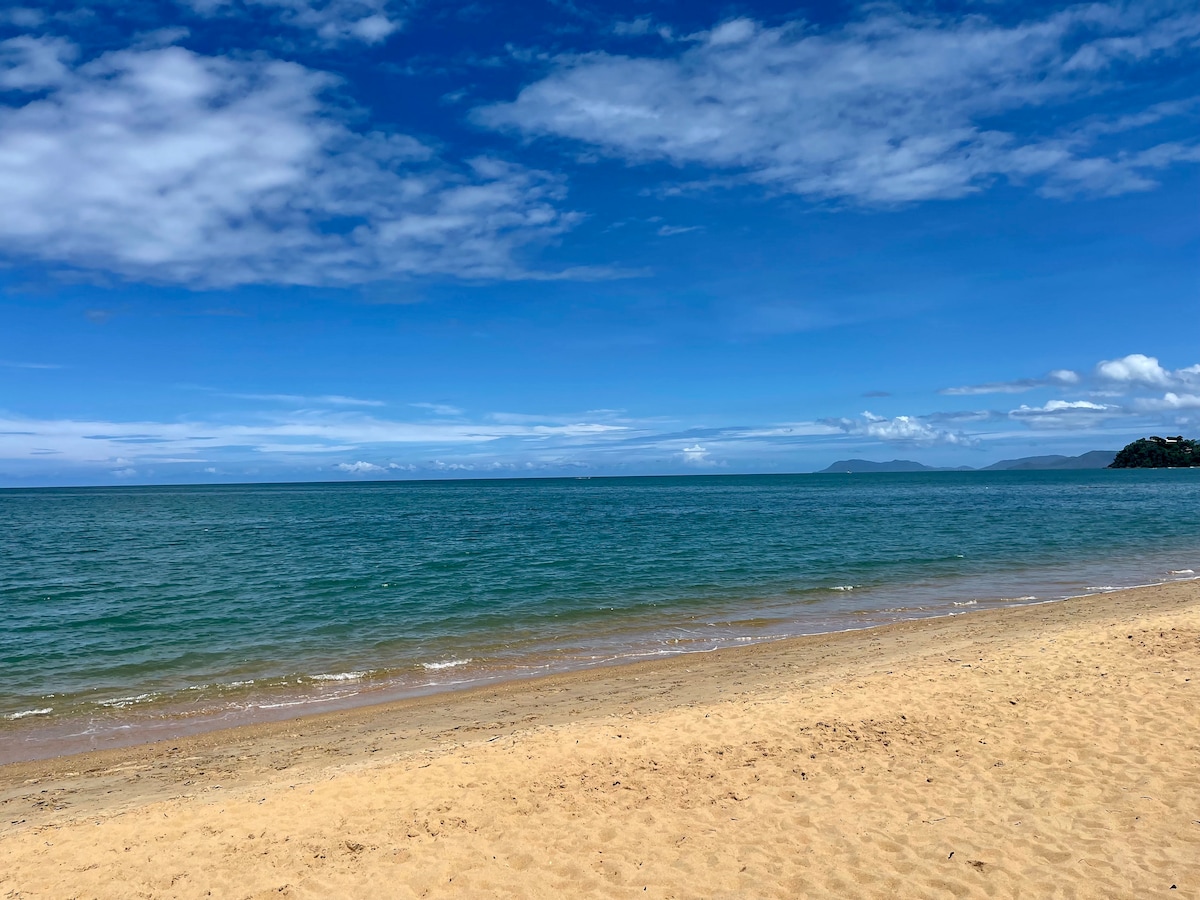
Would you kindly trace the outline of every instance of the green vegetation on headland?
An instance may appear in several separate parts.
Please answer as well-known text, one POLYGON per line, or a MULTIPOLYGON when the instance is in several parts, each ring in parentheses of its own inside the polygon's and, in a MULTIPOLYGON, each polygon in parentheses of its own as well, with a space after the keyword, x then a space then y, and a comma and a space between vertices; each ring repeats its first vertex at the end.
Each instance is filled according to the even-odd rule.
POLYGON ((1200 442, 1185 439, 1181 436, 1163 438, 1156 435, 1130 443, 1118 452, 1109 468, 1167 468, 1200 467, 1200 442))

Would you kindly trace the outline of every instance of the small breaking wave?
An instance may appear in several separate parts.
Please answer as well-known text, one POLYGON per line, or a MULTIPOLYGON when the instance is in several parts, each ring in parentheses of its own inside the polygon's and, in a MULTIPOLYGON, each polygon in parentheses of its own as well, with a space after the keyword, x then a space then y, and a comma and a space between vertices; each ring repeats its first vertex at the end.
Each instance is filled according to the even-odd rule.
POLYGON ((156 695, 151 693, 143 693, 135 696, 116 698, 106 700, 96 701, 96 705, 103 707, 115 709, 122 709, 140 703, 149 701, 155 698, 156 695))
POLYGON ((855 590, 857 586, 853 585, 838 585, 836 586, 832 586, 829 590, 843 592, 851 591, 855 590))
POLYGON ((433 671, 447 669, 469 664, 473 661, 471 657, 466 659, 458 659, 427 663, 422 663, 422 667, 427 670, 433 671))
POLYGON ((7 714, 3 717, 7 720, 17 720, 29 717, 47 715, 53 712, 53 708, 47 707, 48 708, 33 709, 7 714))
POLYGON ((352 671, 350 672, 328 674, 319 674, 311 676, 311 679, 315 681, 331 681, 335 682, 344 681, 355 681, 360 680, 365 677, 368 673, 364 671, 352 671))
POLYGON ((1173 576, 1190 575, 1194 575, 1195 573, 1193 569, 1188 568, 1188 569, 1173 570, 1169 570, 1168 574, 1173 576))
POLYGON ((953 606, 957 607, 961 607, 974 606, 978 604, 978 600, 974 599, 966 601, 954 601, 953 606))

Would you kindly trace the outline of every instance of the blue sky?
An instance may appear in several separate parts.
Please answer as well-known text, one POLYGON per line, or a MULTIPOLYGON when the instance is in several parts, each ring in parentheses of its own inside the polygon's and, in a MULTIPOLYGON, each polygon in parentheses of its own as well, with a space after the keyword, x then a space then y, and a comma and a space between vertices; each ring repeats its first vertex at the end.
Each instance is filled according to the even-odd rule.
POLYGON ((1200 431, 1200 13, 1192 3, 944 4, 592 3, 588 1, 408 3, 391 0, 113 0, 0 8, 0 485, 89 484, 483 476, 813 471, 846 456, 980 466, 1008 457, 1117 448, 1140 435, 1200 431))

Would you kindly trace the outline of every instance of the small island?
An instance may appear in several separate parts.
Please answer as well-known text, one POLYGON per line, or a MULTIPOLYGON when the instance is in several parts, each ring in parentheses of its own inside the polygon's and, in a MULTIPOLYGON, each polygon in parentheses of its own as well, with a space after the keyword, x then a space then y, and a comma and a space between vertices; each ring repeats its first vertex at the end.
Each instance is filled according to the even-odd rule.
POLYGON ((1109 468, 1175 468, 1200 467, 1200 441, 1185 439, 1181 436, 1167 437, 1152 436, 1132 442, 1119 451, 1109 468))

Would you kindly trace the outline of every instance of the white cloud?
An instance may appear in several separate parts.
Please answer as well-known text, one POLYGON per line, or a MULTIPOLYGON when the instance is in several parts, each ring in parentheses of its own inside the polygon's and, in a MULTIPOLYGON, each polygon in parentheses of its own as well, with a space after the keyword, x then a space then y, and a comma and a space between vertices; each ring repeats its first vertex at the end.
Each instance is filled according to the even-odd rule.
POLYGON ((1172 382, 1171 375, 1161 366, 1156 358, 1138 354, 1131 354, 1119 359, 1100 362, 1096 368, 1096 375, 1104 380, 1127 385, 1164 386, 1172 382))
POLYGON ((1175 392, 1167 391, 1162 398, 1149 398, 1139 399, 1136 404, 1138 409, 1148 412, 1176 411, 1200 409, 1200 394, 1179 394, 1175 392))
POLYGON ((689 447, 684 447, 681 451, 682 460, 684 464, 691 466, 705 467, 717 465, 717 462, 710 457, 709 450, 697 443, 689 447))
POLYGON ((39 370, 53 370, 65 368, 61 364, 41 363, 0 360, 0 367, 39 370))
POLYGON ((227 395, 235 398, 248 400, 287 404, 293 406, 340 406, 363 407, 381 407, 387 405, 382 401, 358 398, 340 395, 318 395, 312 396, 288 394, 268 394, 239 393, 227 395))
POLYGON ((357 475, 386 473, 387 469, 381 466, 364 461, 359 461, 352 463, 340 463, 335 465, 334 468, 346 473, 357 475))
POLYGON ((256 7, 277 11, 279 20, 289 26, 313 32, 323 42, 331 44, 352 41, 374 44, 383 41, 402 26, 402 19, 390 8, 396 5, 384 0, 282 0, 180 0, 202 15, 225 15, 256 7))
POLYGON ((653 19, 649 16, 643 16, 629 21, 618 21, 613 27, 613 34, 620 36, 644 36, 656 31, 653 19))
POLYGON ((975 441, 965 434, 940 428, 918 417, 904 415, 891 418, 880 416, 865 410, 859 419, 841 419, 827 420, 827 424, 839 428, 845 433, 864 436, 889 443, 929 445, 938 444, 971 445, 975 441))
MULTIPOLYGON (((1103 360, 1096 365, 1091 380, 1097 394, 1113 396, 1142 388, 1186 388, 1200 385, 1200 364, 1172 371, 1163 367, 1155 357, 1135 353, 1113 360, 1103 360)), ((1022 378, 1009 381, 994 382, 941 389, 939 394, 963 396, 1006 393, 1021 393, 1043 388, 1075 388, 1084 383, 1084 376, 1070 369, 1057 369, 1040 378, 1022 378)))
POLYGON ((1057 429, 1077 429, 1095 426, 1123 414, 1120 407, 1082 400, 1074 401, 1052 400, 1039 407, 1032 407, 1024 405, 1009 413, 1010 417, 1032 428, 1057 429))
POLYGON ((461 416, 465 411, 458 407, 446 404, 423 402, 409 403, 409 405, 416 408, 427 410, 433 414, 439 416, 461 416))
POLYGON ((91 420, 49 420, 0 415, 0 460, 25 460, 51 453, 64 464, 91 465, 97 464, 126 465, 170 460, 197 462, 222 454, 242 458, 269 455, 281 458, 352 452, 359 449, 416 446, 472 446, 506 441, 524 443, 603 441, 620 437, 630 430, 626 426, 593 422, 558 424, 515 424, 452 422, 410 422, 384 419, 353 412, 330 413, 311 410, 232 424, 216 422, 115 422, 91 420))
POLYGON ((44 22, 45 14, 40 10, 28 7, 13 7, 6 10, 0 10, 0 23, 10 24, 20 28, 36 28, 44 22))
POLYGON ((440 274, 471 278, 508 278, 529 276, 513 259, 520 247, 559 235, 576 220, 555 208, 564 190, 558 178, 488 158, 477 158, 460 171, 441 163, 431 149, 406 135, 358 134, 345 127, 322 96, 336 81, 326 74, 265 57, 237 59, 203 56, 179 47, 116 51, 71 68, 73 48, 54 38, 18 38, 4 43, 3 84, 18 90, 45 89, 44 95, 10 95, 0 112, 0 245, 9 256, 109 271, 131 278, 211 286, 253 283, 342 284, 409 275, 440 274))
POLYGON ((1080 382, 1080 376, 1072 370, 1060 369, 1051 372, 1042 378, 1025 378, 1008 381, 987 383, 946 388, 938 392, 944 395, 957 395, 964 396, 1006 393, 1024 393, 1038 388, 1071 386, 1080 382))
POLYGON ((22 35, 0 42, 0 88, 15 91, 37 91, 58 86, 68 79, 70 72, 69 65, 77 55, 77 48, 66 39, 51 37, 38 38, 27 35, 22 35))
MULTIPOLYGON (((1178 162, 1200 160, 1196 142, 1163 143, 1104 158, 1093 153, 1098 132, 1078 122, 1053 135, 999 129, 994 123, 1002 114, 1049 107, 1104 88, 1117 77, 1108 69, 1115 59, 1131 65, 1171 52, 1192 51, 1200 34, 1200 13, 1174 7, 1087 4, 1007 27, 979 15, 940 19, 880 11, 842 27, 822 30, 795 24, 770 29, 743 17, 696 36, 675 58, 639 57, 595 53, 560 57, 549 75, 523 89, 514 101, 476 109, 475 119, 486 126, 575 139, 632 162, 664 161, 719 170, 727 177, 816 198, 841 198, 875 204, 958 197, 980 190, 999 176, 1018 181, 1038 177, 1045 193, 1117 193, 1151 187, 1155 171, 1178 162)), ((1187 111, 1159 104, 1156 121, 1187 111)), ((1125 131, 1148 124, 1126 117, 1125 131)))

